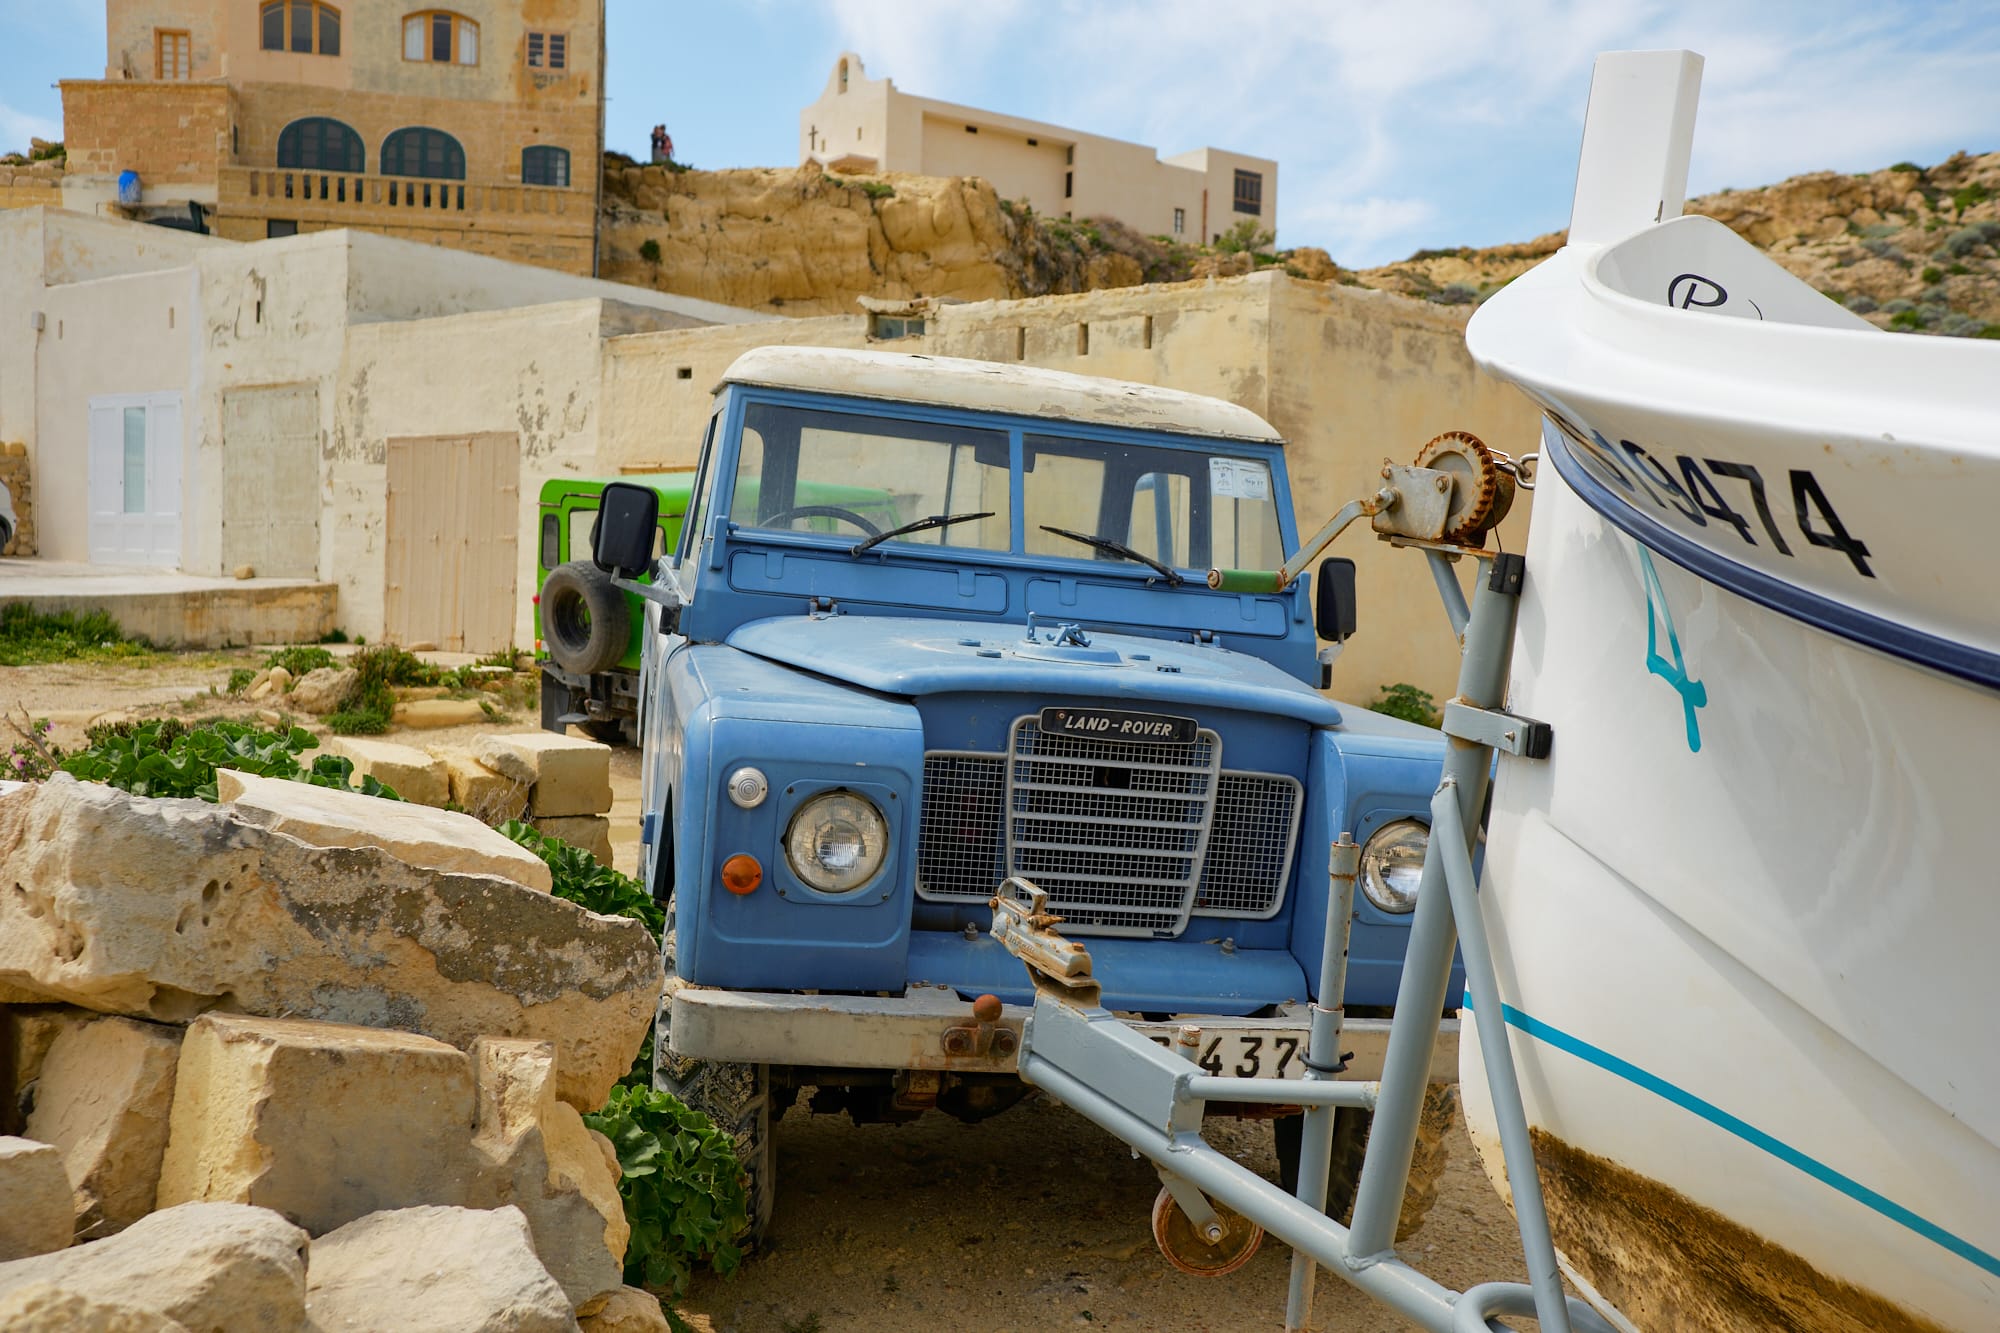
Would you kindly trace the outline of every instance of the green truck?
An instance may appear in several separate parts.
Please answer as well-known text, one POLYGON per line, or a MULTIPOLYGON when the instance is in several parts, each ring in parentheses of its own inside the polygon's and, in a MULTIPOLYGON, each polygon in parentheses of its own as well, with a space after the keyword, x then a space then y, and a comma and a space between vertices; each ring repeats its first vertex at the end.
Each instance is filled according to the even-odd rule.
MULTIPOLYGON (((603 488, 613 480, 652 488, 660 498, 654 554, 677 549, 696 474, 691 470, 628 475, 616 478, 559 478, 545 482, 540 493, 536 538, 538 590, 533 599, 537 657, 541 675, 541 719, 544 729, 560 733, 573 725, 589 737, 608 744, 637 744, 637 715, 646 603, 637 595, 621 591, 591 562, 591 540, 603 488)), ((885 529, 902 524, 893 495, 879 489, 808 482, 797 487, 802 501, 865 514, 885 529)), ((836 519, 822 516, 806 526, 832 532, 836 519)), ((740 501, 755 505, 755 483, 740 501)))

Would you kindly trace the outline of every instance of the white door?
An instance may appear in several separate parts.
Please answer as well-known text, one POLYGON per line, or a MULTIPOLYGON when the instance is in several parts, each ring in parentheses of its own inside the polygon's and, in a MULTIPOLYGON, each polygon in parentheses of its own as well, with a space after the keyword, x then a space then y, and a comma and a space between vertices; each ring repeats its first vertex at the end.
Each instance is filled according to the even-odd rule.
POLYGON ((89 405, 89 552, 92 563, 179 567, 181 556, 182 468, 181 406, 179 393, 93 396, 89 405))

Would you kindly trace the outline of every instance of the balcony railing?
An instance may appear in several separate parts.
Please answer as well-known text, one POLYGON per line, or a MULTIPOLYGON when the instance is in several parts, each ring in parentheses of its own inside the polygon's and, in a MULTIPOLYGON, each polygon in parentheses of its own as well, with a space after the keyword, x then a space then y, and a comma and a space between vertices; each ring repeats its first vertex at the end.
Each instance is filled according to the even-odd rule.
POLYGON ((245 205, 257 215, 291 215, 330 222, 344 216, 384 209, 422 216, 425 223, 472 225, 475 216, 496 215, 555 219, 575 212, 586 225, 592 225, 590 195, 583 189, 469 181, 425 179, 298 169, 229 166, 221 169, 221 203, 245 205))

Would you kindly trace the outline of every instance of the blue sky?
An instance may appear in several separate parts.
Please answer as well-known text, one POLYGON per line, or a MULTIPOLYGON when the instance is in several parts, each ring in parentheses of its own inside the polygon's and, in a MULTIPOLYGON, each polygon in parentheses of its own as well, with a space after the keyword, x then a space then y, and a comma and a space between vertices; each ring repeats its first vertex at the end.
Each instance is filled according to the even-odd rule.
MULTIPOLYGON (((1423 247, 1520 241, 1565 224, 1591 59, 1597 50, 1689 46, 1708 57, 1692 170, 1692 191, 1764 184, 1811 169, 1854 171, 2000 148, 2000 0, 1339 0, 710 0, 610 0, 609 145, 642 156, 650 125, 666 121, 680 157, 702 167, 790 165, 797 159, 797 112, 817 95, 839 50, 850 49, 905 90, 1149 144, 1168 154, 1208 144, 1278 159, 1281 244, 1320 244, 1347 265, 1377 264, 1423 247)), ((54 134, 61 118, 55 79, 102 74, 103 0, 0 0, 0 147, 54 134)))

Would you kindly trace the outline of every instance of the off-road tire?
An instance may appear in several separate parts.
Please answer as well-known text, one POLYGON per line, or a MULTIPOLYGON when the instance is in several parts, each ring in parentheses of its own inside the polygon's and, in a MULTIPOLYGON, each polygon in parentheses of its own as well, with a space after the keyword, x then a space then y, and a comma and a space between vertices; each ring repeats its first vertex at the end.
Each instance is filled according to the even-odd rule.
POLYGON ((571 561, 552 571, 542 586, 539 603, 543 636, 552 660, 563 669, 583 676, 609 670, 623 659, 631 637, 631 618, 624 594, 611 584, 611 577, 585 561, 571 561))
MULTIPOLYGON (((1446 1138, 1457 1112, 1457 1087, 1450 1083, 1432 1083, 1426 1088, 1406 1191, 1395 1239, 1405 1240, 1421 1226, 1436 1199, 1447 1158, 1446 1138)), ((1325 1214, 1345 1224, 1350 1222, 1373 1117, 1358 1108, 1338 1107, 1329 1163, 1325 1214)), ((1280 1169, 1280 1185, 1289 1191, 1296 1191, 1303 1116, 1287 1116, 1272 1121, 1280 1169)))
POLYGON ((681 1058, 672 1054, 670 1040, 671 1000, 682 985, 675 968, 675 921, 673 903, 668 903, 663 941, 665 978, 654 1036, 654 1086, 674 1096, 688 1107, 701 1112, 732 1139, 745 1176, 747 1227, 736 1241, 751 1250, 762 1241, 770 1221, 775 1193, 775 1157, 772 1138, 769 1066, 681 1058))
POLYGON ((610 746, 627 746, 636 744, 623 722, 614 720, 593 720, 573 724, 588 738, 610 746))

